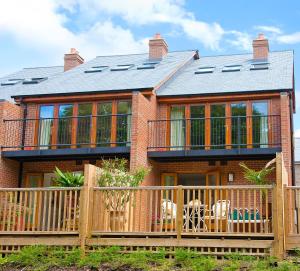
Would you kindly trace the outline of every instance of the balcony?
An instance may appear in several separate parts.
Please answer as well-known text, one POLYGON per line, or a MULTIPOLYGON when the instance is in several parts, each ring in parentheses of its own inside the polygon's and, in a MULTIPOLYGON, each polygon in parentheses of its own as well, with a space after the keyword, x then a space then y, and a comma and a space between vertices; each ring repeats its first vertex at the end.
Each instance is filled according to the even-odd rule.
POLYGON ((148 121, 148 157, 158 160, 175 160, 182 159, 186 160, 201 159, 227 159, 266 158, 273 157, 277 151, 281 151, 281 136, 280 115, 261 115, 257 116, 250 116, 201 118, 158 120, 148 121))
POLYGON ((4 120, 4 132, 5 136, 2 148, 4 157, 20 160, 62 159, 74 159, 95 158, 100 156, 129 156, 130 151, 131 129, 131 114, 118 114, 114 115, 79 116, 75 117, 48 118, 4 120))

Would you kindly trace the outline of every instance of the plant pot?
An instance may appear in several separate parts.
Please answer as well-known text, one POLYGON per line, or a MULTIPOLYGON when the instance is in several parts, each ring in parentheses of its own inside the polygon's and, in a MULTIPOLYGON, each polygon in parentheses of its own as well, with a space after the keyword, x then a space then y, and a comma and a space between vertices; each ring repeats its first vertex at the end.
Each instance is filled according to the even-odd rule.
POLYGON ((124 231, 124 227, 126 222, 127 222, 126 216, 126 212, 124 211, 110 211, 110 230, 113 232, 119 232, 124 231))

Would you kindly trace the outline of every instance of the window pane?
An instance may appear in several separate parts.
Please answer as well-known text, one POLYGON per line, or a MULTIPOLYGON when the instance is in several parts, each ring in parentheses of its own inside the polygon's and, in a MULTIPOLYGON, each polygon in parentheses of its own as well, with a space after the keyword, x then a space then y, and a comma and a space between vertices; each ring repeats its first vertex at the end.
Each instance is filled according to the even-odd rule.
POLYGON ((178 150, 182 149, 185 145, 185 106, 172 106, 171 109, 171 121, 170 142, 171 150, 178 150))
POLYGON ((111 128, 112 116, 111 118, 112 110, 112 102, 102 102, 104 103, 99 103, 97 107, 97 127, 96 138, 97 146, 108 146, 110 145, 111 137, 111 128))
POLYGON ((199 105, 195 106, 191 106, 190 109, 191 121, 190 119, 191 125, 191 136, 190 140, 192 148, 193 149, 198 149, 202 148, 203 150, 205 143, 205 106, 203 105, 199 105))
POLYGON ((40 147, 40 149, 48 149, 51 144, 52 138, 53 119, 54 115, 54 108, 53 104, 48 106, 42 106, 41 105, 40 110, 39 131, 38 144, 40 147))
POLYGON ((91 129, 91 125, 92 121, 91 117, 92 113, 92 104, 90 103, 85 103, 83 104, 78 104, 78 110, 77 129, 77 143, 79 143, 78 147, 88 147, 88 143, 90 143, 91 129))
POLYGON ((117 109, 117 115, 118 113, 117 120, 117 145, 120 146, 130 146, 131 134, 131 102, 125 101, 120 101, 122 102, 118 102, 117 109))
POLYGON ((255 102, 253 103, 252 104, 252 130, 253 146, 259 148, 264 148, 268 147, 268 103, 266 102, 255 102))
POLYGON ((210 148, 216 148, 214 149, 220 148, 224 148, 225 144, 226 133, 225 124, 226 123, 225 118, 225 105, 223 104, 219 104, 215 105, 211 105, 211 143, 212 147, 210 148))
POLYGON ((57 140, 57 144, 62 146, 58 146, 61 148, 66 148, 70 147, 71 143, 72 128, 72 124, 73 118, 72 120, 73 112, 73 104, 70 104, 66 105, 60 105, 59 108, 58 130, 57 140))
POLYGON ((240 148, 245 148, 247 143, 247 127, 246 122, 247 124, 246 111, 246 104, 244 103, 237 103, 235 104, 231 104, 231 117, 232 115, 231 122, 231 143, 233 148, 242 147, 240 148))

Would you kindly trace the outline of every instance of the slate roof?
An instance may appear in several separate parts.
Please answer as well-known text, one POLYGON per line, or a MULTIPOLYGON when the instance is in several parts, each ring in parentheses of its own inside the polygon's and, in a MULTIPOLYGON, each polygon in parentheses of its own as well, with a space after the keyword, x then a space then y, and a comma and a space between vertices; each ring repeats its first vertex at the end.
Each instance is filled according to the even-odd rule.
POLYGON ((282 51, 278 52, 270 52, 268 60, 269 64, 269 69, 265 70, 250 70, 252 59, 252 54, 245 54, 202 57, 201 54, 199 59, 194 61, 179 73, 177 77, 172 80, 157 92, 157 96, 164 96, 196 94, 210 94, 255 91, 280 90, 293 89, 293 51, 282 51), (242 65, 241 70, 233 72, 222 72, 222 68, 226 65, 234 65, 236 64, 242 65), (196 68, 210 66, 216 67, 213 73, 195 74, 196 68))
POLYGON ((0 78, 0 100, 11 100, 11 96, 15 95, 17 93, 15 88, 20 89, 24 91, 28 91, 32 86, 33 85, 27 85, 20 83, 16 85, 2 86, 1 83, 5 82, 10 79, 21 79, 40 78, 44 78, 46 77, 50 79, 51 78, 59 74, 63 73, 63 66, 52 66, 50 67, 41 67, 29 68, 25 68, 19 71, 0 78))
POLYGON ((167 56, 163 58, 163 60, 152 69, 140 70, 136 68, 143 63, 149 61, 148 57, 148 53, 142 54, 104 56, 100 56, 88 62, 82 64, 77 67, 52 78, 35 85, 31 85, 31 87, 25 90, 21 84, 13 87, 15 92, 14 96, 38 95, 49 94, 61 94, 89 92, 118 91, 151 88, 156 86, 162 82, 180 66, 193 58, 196 52, 197 51, 179 51, 177 52, 169 52, 167 56), (134 64, 134 66, 128 70, 122 71, 111 71, 110 69, 118 65, 124 65, 127 64, 134 64), (108 66, 108 68, 101 72, 89 73, 84 72, 94 66, 108 66))
POLYGON ((64 73, 62 67, 28 68, 6 77, 0 78, 0 83, 8 79, 19 78, 48 77, 48 80, 35 84, 25 85, 21 83, 11 86, 0 86, 0 99, 5 99, 9 100, 11 96, 15 97, 19 96, 52 95, 92 92, 123 91, 153 88, 159 85, 180 67, 181 67, 172 78, 163 84, 157 91, 157 96, 174 96, 200 94, 204 95, 256 91, 287 90, 293 89, 293 51, 270 52, 268 60, 269 64, 269 68, 265 70, 249 70, 253 60, 251 54, 244 54, 217 56, 202 56, 198 59, 194 58, 196 50, 185 51, 169 52, 167 56, 153 69, 137 69, 138 66, 145 62, 149 61, 148 57, 148 53, 140 54, 105 56, 99 56, 94 59, 64 73), (241 70, 234 72, 222 72, 223 67, 227 65, 242 65, 241 70), (195 71, 200 67, 206 67, 209 66, 215 67, 213 73, 195 74, 195 71), (127 64, 133 64, 134 66, 128 70, 118 71, 111 71, 111 69, 117 65, 124 65, 127 64), (107 66, 109 67, 101 72, 89 73, 84 72, 94 66, 107 66), (181 66, 185 63, 188 63, 183 67, 181 66))
POLYGON ((295 138, 294 141, 294 147, 295 161, 296 163, 300 163, 300 138, 295 138))

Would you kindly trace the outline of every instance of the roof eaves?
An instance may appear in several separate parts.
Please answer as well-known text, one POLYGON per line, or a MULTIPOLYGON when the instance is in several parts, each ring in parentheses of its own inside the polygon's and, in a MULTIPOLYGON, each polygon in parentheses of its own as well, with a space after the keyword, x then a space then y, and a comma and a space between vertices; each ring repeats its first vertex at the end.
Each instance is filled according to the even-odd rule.
POLYGON ((58 96, 56 97, 75 95, 80 95, 95 94, 99 94, 116 93, 125 92, 142 91, 152 91, 153 89, 153 87, 146 87, 142 88, 136 88, 126 89, 122 89, 114 90, 116 89, 101 91, 84 91, 78 92, 58 93, 54 93, 40 94, 20 95, 16 95, 10 96, 14 99, 23 98, 31 98, 36 97, 34 98, 47 97, 53 97, 58 96))

